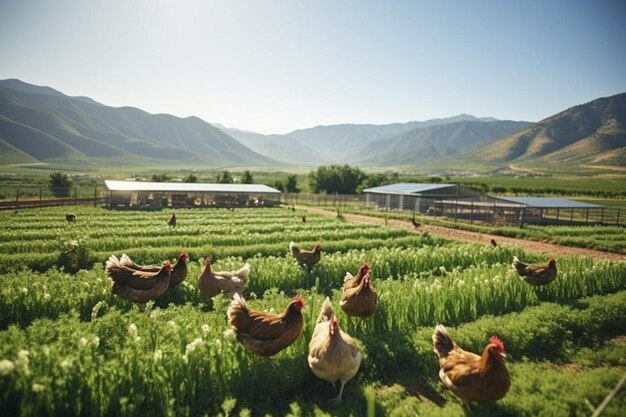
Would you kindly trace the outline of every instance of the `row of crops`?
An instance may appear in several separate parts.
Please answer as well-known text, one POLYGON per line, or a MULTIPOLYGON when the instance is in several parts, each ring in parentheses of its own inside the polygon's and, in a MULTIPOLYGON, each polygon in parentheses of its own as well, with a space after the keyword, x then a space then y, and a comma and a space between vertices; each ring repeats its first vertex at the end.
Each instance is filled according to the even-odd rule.
MULTIPOLYGON (((520 280, 510 266, 513 255, 530 262, 544 262, 547 255, 526 253, 519 247, 452 243, 402 229, 353 223, 286 209, 177 210, 178 225, 175 229, 167 227, 168 212, 118 212, 86 207, 76 209, 77 222, 67 224, 63 209, 41 209, 13 214, 1 214, 0 267, 0 415, 85 415, 90 416, 185 415, 364 415, 371 410, 378 415, 464 415, 464 405, 440 385, 430 336, 436 323, 444 323, 460 346, 479 353, 490 335, 497 334, 506 344, 513 384, 507 396, 498 402, 473 406, 475 415, 588 415, 626 372, 626 264, 584 258, 558 257, 559 276, 551 285, 537 289, 520 280), (364 358, 357 376, 347 384, 342 405, 328 409, 325 402, 338 391, 312 374, 306 362, 308 345, 323 298, 330 296, 336 308, 345 271, 355 272, 364 261, 371 265, 373 284, 379 294, 379 310, 365 321, 344 316, 342 309, 335 308, 341 328, 355 338, 364 358), (210 254, 215 261, 214 270, 234 270, 249 262, 251 266, 250 282, 243 295, 252 309, 282 311, 296 292, 306 299, 304 333, 294 344, 270 360, 250 354, 235 340, 226 320, 227 299, 206 299, 196 287, 203 257, 210 254), (112 295, 103 265, 108 255, 126 253, 140 263, 155 263, 174 258, 185 248, 191 256, 187 281, 142 307, 112 295), (308 273, 286 254, 291 239, 305 248, 319 242, 324 250, 321 263, 308 273), (62 261, 64 254, 82 258, 88 268, 70 274, 62 261)), ((604 413, 619 416, 626 405, 626 398, 617 396, 604 413)))

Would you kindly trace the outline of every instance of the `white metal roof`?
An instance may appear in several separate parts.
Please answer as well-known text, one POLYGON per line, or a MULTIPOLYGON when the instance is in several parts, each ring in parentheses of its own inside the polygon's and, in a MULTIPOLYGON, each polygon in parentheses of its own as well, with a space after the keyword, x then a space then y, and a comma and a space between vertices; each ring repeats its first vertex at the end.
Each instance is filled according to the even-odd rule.
POLYGON ((370 193, 393 194, 417 194, 434 190, 448 188, 458 186, 455 184, 444 184, 422 183, 395 183, 397 184, 392 184, 364 189, 363 192, 370 193))
POLYGON ((522 204, 529 208, 602 208, 602 206, 594 204, 572 200, 559 198, 539 197, 497 197, 498 199, 512 202, 522 204))
POLYGON ((280 191, 263 184, 230 184, 208 183, 187 183, 157 182, 123 181, 105 180, 106 187, 111 191, 132 191, 175 192, 209 192, 252 193, 275 194, 280 194, 280 191))

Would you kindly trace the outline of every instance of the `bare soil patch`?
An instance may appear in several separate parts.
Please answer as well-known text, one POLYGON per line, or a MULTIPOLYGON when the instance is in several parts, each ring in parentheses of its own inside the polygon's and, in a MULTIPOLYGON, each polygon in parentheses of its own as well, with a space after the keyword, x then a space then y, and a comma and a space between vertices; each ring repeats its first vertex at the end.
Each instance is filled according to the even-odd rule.
MULTIPOLYGON (((605 259, 613 261, 626 261, 626 255, 583 248, 572 247, 523 239, 513 238, 495 235, 478 233, 464 230, 431 225, 422 225, 417 229, 408 221, 393 219, 387 219, 387 226, 402 227, 421 233, 427 232, 432 235, 452 240, 485 244, 489 245, 492 238, 499 244, 504 243, 521 246, 526 251, 546 253, 550 256, 562 255, 577 256, 584 256, 605 259)), ((371 216, 343 213, 346 220, 357 222, 372 224, 385 224, 385 219, 377 217, 371 216)), ((317 208, 301 206, 297 208, 323 215, 332 216, 336 216, 336 212, 317 208)))

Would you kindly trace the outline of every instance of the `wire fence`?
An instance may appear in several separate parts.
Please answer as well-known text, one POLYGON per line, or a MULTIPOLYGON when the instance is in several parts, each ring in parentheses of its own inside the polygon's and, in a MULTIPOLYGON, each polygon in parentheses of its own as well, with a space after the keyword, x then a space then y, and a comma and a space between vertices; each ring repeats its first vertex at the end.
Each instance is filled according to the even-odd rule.
MULTIPOLYGON (((489 197, 484 196, 453 200, 412 196, 375 198, 369 197, 365 194, 331 194, 281 193, 280 203, 284 205, 304 205, 343 209, 369 209, 381 211, 408 211, 418 213, 435 218, 441 217, 455 221, 496 225, 509 225, 520 226, 524 224, 567 225, 611 225, 626 226, 626 215, 621 208, 530 208, 519 205, 508 204, 489 197)), ((17 210, 30 208, 69 205, 105 205, 108 194, 104 186, 73 186, 68 188, 56 189, 42 186, 18 187, 0 187, 0 210, 17 210)))

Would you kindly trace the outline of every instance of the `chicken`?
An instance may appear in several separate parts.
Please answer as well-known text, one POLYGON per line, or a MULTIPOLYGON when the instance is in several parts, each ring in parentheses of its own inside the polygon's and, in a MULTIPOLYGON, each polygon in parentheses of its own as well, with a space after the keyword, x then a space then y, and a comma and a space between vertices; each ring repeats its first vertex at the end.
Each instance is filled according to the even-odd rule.
POLYGON ((171 216, 168 222, 168 225, 174 228, 176 227, 176 223, 177 223, 175 212, 172 212, 171 216))
MULTIPOLYGON (((171 276, 169 287, 173 287, 178 285, 185 280, 188 272, 187 265, 187 261, 189 258, 187 252, 182 252, 179 256, 175 265, 172 267, 171 276)), ((131 260, 126 254, 123 254, 120 259, 120 264, 127 268, 139 271, 148 272, 156 272, 162 268, 157 265, 140 265, 131 260)))
POLYGON ((420 223, 416 221, 415 216, 415 212, 413 212, 412 220, 412 224, 416 229, 420 227, 420 223))
POLYGON ((321 258, 321 247, 319 243, 316 244, 313 250, 310 251, 300 250, 293 241, 289 244, 289 248, 291 255, 296 259, 300 266, 305 267, 309 269, 319 262, 321 258))
MULTIPOLYGON (((375 312, 378 304, 377 293, 370 283, 370 272, 368 267, 360 282, 357 286, 346 288, 346 286, 357 282, 356 276, 353 281, 349 281, 344 284, 344 291, 341 298, 340 306, 347 315, 364 318, 369 316, 375 312)), ((359 269, 359 273, 365 269, 366 264, 359 269)))
POLYGON ((360 366, 362 357, 351 337, 346 333, 340 330, 329 298, 327 297, 322 306, 309 346, 308 362, 312 371, 316 376, 329 382, 334 385, 337 380, 341 381, 341 386, 338 396, 330 400, 335 404, 341 402, 343 390, 346 383, 355 376, 360 366))
POLYGON ((147 272, 126 267, 121 264, 117 257, 111 255, 107 261, 105 267, 106 273, 112 282, 112 292, 120 297, 133 302, 142 303, 155 299, 162 295, 168 289, 170 282, 171 266, 169 261, 165 261, 162 267, 157 272, 147 272))
POLYGON ((545 285, 553 281, 557 276, 557 270, 556 266, 557 262, 554 258, 550 259, 547 265, 543 266, 535 265, 528 265, 522 262, 515 256, 514 257, 512 265, 517 271, 520 276, 528 283, 534 286, 540 286, 545 285))
POLYGON ((67 213, 66 216, 66 221, 68 222, 72 222, 76 221, 77 218, 76 214, 72 213, 67 213))
POLYGON ((481 356, 461 349, 456 343, 452 341, 443 325, 439 324, 432 335, 434 350, 439 360, 440 368, 439 376, 444 385, 466 403, 470 401, 491 401, 500 399, 505 396, 510 386, 510 377, 503 361, 506 356, 503 342, 495 336, 489 337, 489 343, 485 347, 481 356))
POLYGON ((237 340, 245 347, 253 353, 266 357, 272 356, 289 346, 299 338, 303 331, 303 317, 301 311, 304 306, 304 300, 298 295, 291 301, 282 314, 276 314, 268 312, 250 310, 239 294, 235 293, 227 312, 230 324, 235 331, 237 340))
POLYGON ((222 293, 228 298, 232 298, 235 293, 242 293, 247 284, 250 271, 250 266, 247 262, 243 267, 236 271, 226 272, 228 271, 213 272, 211 266, 212 260, 209 255, 204 262, 205 267, 199 277, 198 285, 202 293, 210 298, 222 293))
POLYGON ((344 291, 350 288, 354 288, 358 286, 361 282, 362 278, 367 274, 370 269, 369 265, 365 262, 359 269, 356 276, 352 276, 351 272, 346 272, 344 279, 344 291))
POLYGON ((490 242, 493 247, 497 247, 498 245, 495 239, 492 238, 490 241, 490 242))

